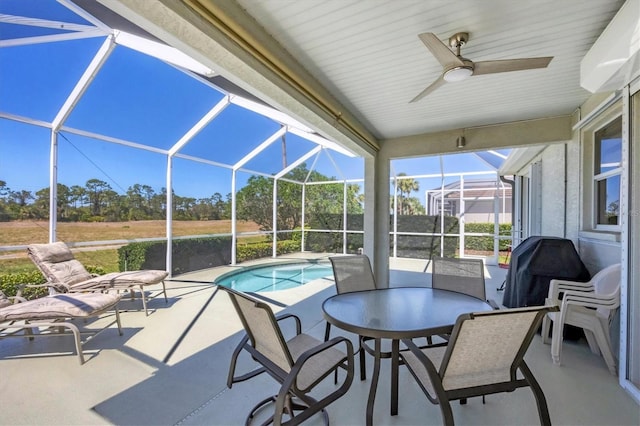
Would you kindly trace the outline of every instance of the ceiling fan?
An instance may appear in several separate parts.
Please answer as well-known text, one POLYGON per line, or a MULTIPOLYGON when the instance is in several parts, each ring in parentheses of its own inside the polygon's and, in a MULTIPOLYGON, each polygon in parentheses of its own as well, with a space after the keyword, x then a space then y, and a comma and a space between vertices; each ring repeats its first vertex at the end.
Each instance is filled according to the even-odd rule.
POLYGON ((547 67, 553 57, 543 57, 474 62, 461 56, 460 49, 469 40, 469 34, 465 32, 459 32, 449 38, 449 45, 451 49, 441 41, 432 33, 424 33, 417 35, 443 67, 443 71, 440 77, 409 102, 417 102, 447 82, 455 82, 464 80, 472 76, 514 71, 541 68, 547 67))

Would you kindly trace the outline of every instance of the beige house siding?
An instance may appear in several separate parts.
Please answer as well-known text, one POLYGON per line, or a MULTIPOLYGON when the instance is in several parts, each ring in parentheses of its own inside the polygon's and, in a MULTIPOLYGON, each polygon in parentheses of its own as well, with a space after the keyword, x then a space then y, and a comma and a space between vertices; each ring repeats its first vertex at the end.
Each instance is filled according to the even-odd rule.
POLYGON ((564 236, 565 231, 564 226, 565 172, 565 144, 549 145, 541 154, 542 164, 542 213, 541 230, 543 235, 564 236))
MULTIPOLYGON (((574 130, 571 139, 565 143, 548 145, 544 150, 518 171, 518 175, 527 175, 530 165, 537 162, 542 164, 541 235, 559 237, 571 239, 588 269, 593 274, 605 267, 621 260, 620 234, 608 232, 596 232, 590 229, 591 215, 591 189, 590 185, 591 179, 592 146, 581 139, 581 130, 574 130)), ((597 93, 583 105, 582 110, 576 113, 573 124, 582 116, 593 110, 605 96, 597 93)))

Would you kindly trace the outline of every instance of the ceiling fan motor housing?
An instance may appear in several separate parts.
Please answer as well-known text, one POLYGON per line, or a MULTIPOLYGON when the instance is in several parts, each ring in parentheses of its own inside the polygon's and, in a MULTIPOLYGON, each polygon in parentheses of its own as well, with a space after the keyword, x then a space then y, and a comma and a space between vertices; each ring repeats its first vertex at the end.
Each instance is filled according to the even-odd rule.
MULTIPOLYGON (((469 37, 469 33, 467 32, 460 32, 453 35, 449 38, 449 44, 452 48, 457 49, 458 49, 462 46, 468 42, 469 37)), ((457 53, 459 56, 459 51, 457 53)))

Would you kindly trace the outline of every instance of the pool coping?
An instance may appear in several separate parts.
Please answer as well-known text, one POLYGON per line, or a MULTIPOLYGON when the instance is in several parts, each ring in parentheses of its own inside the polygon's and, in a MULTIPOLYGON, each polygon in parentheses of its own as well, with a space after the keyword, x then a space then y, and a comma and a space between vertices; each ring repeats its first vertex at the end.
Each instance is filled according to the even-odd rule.
MULTIPOLYGON (((238 268, 231 271, 226 272, 216 277, 212 283, 212 284, 216 285, 220 285, 219 281, 227 278, 234 275, 253 270, 258 269, 265 268, 270 266, 279 265, 292 265, 308 263, 311 264, 326 264, 329 266, 331 265, 328 260, 320 259, 300 259, 294 260, 294 259, 283 261, 279 261, 273 258, 274 262, 266 262, 257 264, 249 265, 243 265, 238 268)), ((305 283, 300 285, 307 284, 305 283)))

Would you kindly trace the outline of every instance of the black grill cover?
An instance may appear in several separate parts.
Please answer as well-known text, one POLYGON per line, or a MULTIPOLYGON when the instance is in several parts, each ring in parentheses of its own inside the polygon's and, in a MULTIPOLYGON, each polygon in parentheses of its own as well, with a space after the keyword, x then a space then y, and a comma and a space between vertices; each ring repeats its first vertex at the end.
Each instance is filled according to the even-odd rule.
POLYGON ((578 255, 571 240, 553 237, 534 236, 526 239, 512 251, 505 284, 505 291, 503 299, 503 305, 510 308, 543 305, 548 294, 550 279, 560 279, 584 282, 590 280, 590 274, 578 255))

